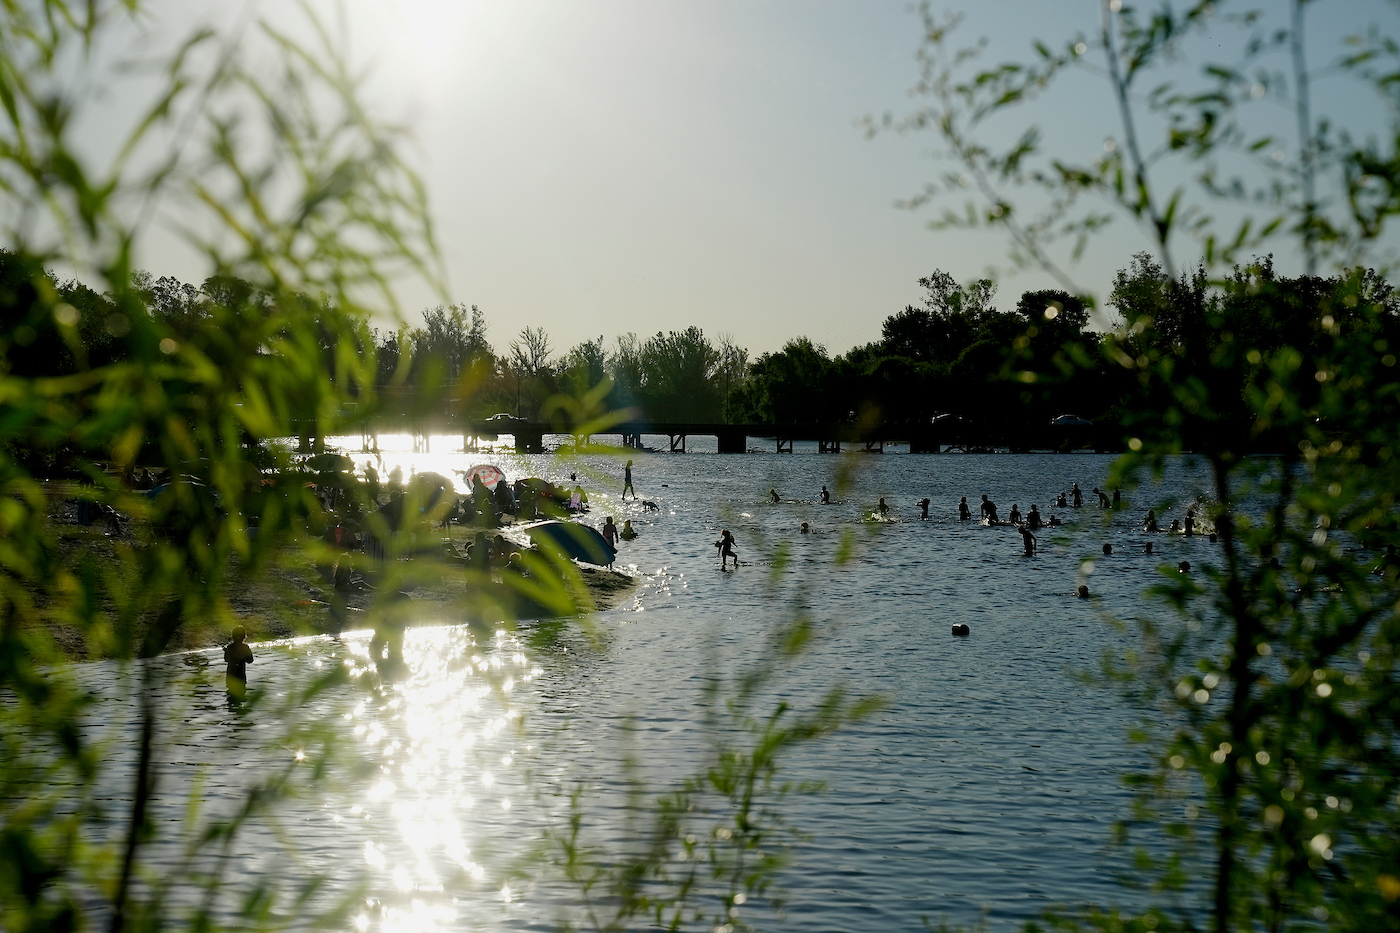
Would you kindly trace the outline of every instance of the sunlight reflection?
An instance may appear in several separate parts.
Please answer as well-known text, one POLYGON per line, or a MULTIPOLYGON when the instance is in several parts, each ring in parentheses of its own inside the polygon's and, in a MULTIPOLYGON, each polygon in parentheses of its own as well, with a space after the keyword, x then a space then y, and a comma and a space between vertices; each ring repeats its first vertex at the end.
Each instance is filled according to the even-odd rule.
MULTIPOLYGON (((502 883, 521 838, 520 820, 531 818, 530 808, 518 807, 525 778, 518 771, 518 758, 533 747, 515 745, 522 711, 511 706, 520 688, 542 674, 513 635, 499 630, 488 643, 479 645, 466 627, 410 628, 404 639, 405 676, 401 680, 378 685, 349 713, 363 761, 373 771, 344 809, 362 820, 364 857, 371 874, 371 888, 379 897, 352 921, 357 930, 426 931, 446 928, 459 915, 455 905, 498 896, 508 904, 519 897, 502 883), (494 805, 478 809, 472 790, 486 794, 494 805)), ((369 666, 368 635, 347 640, 347 653, 369 666)))

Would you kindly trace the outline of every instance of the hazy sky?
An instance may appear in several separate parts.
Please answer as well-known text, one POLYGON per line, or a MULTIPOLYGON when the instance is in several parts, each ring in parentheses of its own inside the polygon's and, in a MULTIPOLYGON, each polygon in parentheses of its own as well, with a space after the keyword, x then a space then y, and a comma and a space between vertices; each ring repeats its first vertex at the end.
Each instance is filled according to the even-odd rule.
MULTIPOLYGON (((355 59, 374 63, 376 102, 382 113, 410 125, 431 196, 453 300, 482 307, 498 351, 524 326, 543 326, 560 352, 585 338, 701 326, 709 334, 729 333, 755 355, 803 333, 837 353, 878 337, 884 317, 919 299, 918 278, 940 268, 965 281, 1004 261, 1005 245, 994 237, 930 232, 927 214, 895 207, 939 171, 930 134, 883 134, 868 140, 855 124, 862 115, 911 110, 921 23, 909 2, 874 0, 349 0, 355 59)), ((1096 29, 1099 6, 1094 0, 985 0, 970 7, 962 38, 996 35, 995 51, 1022 56, 1035 35, 1057 40, 1096 29)), ((1054 143, 1078 158, 1091 158, 1115 130, 1106 86, 1086 72, 1076 76, 1043 108, 1024 115, 1048 123, 1054 143)), ((1096 243, 1075 271, 1079 283, 1104 295, 1113 274, 1146 240, 1125 220, 1096 243)), ((1336 38, 1338 18, 1392 16, 1385 4, 1350 0, 1319 4, 1319 45, 1336 38)), ((150 239, 141 260, 152 271, 199 279, 201 272, 164 237, 150 239)), ((997 304, 1011 307, 1023 289, 1053 284, 1035 273, 1002 280, 997 304)), ((406 286, 401 295, 411 316, 434 299, 424 289, 406 286)), ((192 0, 167 0, 180 6, 172 22, 195 16, 192 0)))

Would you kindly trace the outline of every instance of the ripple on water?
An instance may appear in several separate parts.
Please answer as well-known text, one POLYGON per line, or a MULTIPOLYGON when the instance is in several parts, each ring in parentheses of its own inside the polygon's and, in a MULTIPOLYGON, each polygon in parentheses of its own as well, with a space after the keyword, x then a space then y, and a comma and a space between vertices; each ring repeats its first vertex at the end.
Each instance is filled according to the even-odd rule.
MULTIPOLYGON (((1110 877, 1124 860, 1105 846, 1110 822, 1127 814, 1128 797, 1117 776, 1136 759, 1123 737, 1136 714, 1111 692, 1084 685, 1076 675, 1129 643, 1099 613, 1135 614, 1159 564, 1211 559, 1207 544, 1155 537, 1160 555, 1143 557, 1136 506, 1102 521, 1085 509, 1054 535, 1042 530, 1040 554, 1026 560, 1015 531, 952 521, 959 495, 1044 505, 1076 479, 1084 489, 1103 484, 1109 460, 1103 457, 915 456, 860 457, 855 489, 836 488, 837 458, 799 455, 636 457, 636 485, 661 511, 618 500, 620 465, 597 455, 567 465, 542 457, 495 457, 511 478, 526 472, 561 480, 576 469, 590 491, 594 517, 631 518, 639 533, 618 558, 645 571, 633 602, 598 618, 597 638, 571 630, 532 648, 510 633, 478 641, 462 626, 413 629, 405 648, 410 672, 398 683, 371 686, 367 634, 256 646, 252 705, 231 711, 222 699, 220 666, 212 651, 189 661, 161 660, 181 713, 164 751, 172 782, 157 804, 169 820, 183 812, 182 788, 202 779, 205 811, 227 817, 253 782, 297 752, 274 741, 296 722, 334 722, 347 751, 324 788, 281 805, 278 825, 255 823, 236 845, 240 876, 324 872, 332 894, 363 887, 356 929, 546 929, 573 894, 536 872, 514 873, 545 826, 563 826, 570 792, 580 781, 599 840, 621 844, 627 835, 629 757, 654 787, 685 776, 703 762, 706 733, 699 706, 707 684, 751 658, 773 622, 804 606, 824 631, 811 653, 788 664, 774 693, 801 705, 835 680, 891 698, 884 711, 788 759, 786 777, 825 783, 826 794, 790 800, 788 816, 806 836, 784 881, 790 897, 784 920, 753 912, 760 925, 786 929, 923 929, 922 918, 960 923, 1025 921, 1056 902, 1123 899, 1110 877), (278 709, 306 680, 339 664, 353 676, 300 709, 278 709), (720 574, 713 542, 721 526, 734 530, 745 566, 720 574), (886 496, 900 522, 862 523, 877 496, 886 496), (1093 557, 1093 602, 1072 598, 1086 557, 1093 557), (849 533, 857 560, 838 567, 833 555, 849 533), (916 501, 932 497, 932 521, 918 521, 916 501), (838 496, 833 506, 813 502, 823 482, 838 496), (790 544, 792 560, 773 561, 768 546, 790 544), (949 637, 954 621, 970 625, 968 639, 949 637), (770 486, 786 501, 765 503, 770 486)), ((116 665, 91 665, 81 676, 112 699, 93 732, 113 729, 113 804, 131 771, 132 683, 116 665)), ((466 457, 403 454, 402 466, 451 474, 466 457)), ((1191 489, 1184 475, 1171 475, 1174 494, 1191 489)), ((156 848, 156 868, 180 854, 156 848)))

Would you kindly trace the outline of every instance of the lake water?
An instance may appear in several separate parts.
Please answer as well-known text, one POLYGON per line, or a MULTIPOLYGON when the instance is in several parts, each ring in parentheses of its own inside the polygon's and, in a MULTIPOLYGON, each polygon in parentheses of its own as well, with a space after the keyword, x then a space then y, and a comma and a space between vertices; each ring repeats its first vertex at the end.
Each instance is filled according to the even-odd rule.
MULTIPOLYGON (((1153 535, 1157 556, 1142 554, 1141 515, 1167 495, 1187 502, 1204 488, 1204 475, 1178 460, 1157 490, 1125 491, 1125 507, 1110 515, 1091 507, 1090 488, 1104 484, 1112 457, 1091 455, 819 455, 799 444, 795 454, 713 455, 692 439, 689 455, 634 453, 636 491, 659 510, 620 500, 622 459, 449 453, 452 439, 436 438, 432 455, 381 449, 381 476, 393 466, 447 474, 481 461, 498 463, 510 477, 537 475, 563 482, 575 470, 591 495, 591 522, 631 519, 640 536, 622 545, 618 566, 641 577, 637 592, 623 605, 536 647, 506 631, 478 641, 453 619, 423 617, 407 648, 413 673, 392 685, 372 688, 363 676, 305 702, 290 703, 300 688, 337 664, 359 671, 369 655, 364 634, 256 646, 249 677, 255 702, 235 710, 225 705, 218 652, 199 652, 158 662, 178 705, 162 753, 169 770, 157 811, 174 826, 182 819, 187 788, 198 782, 209 814, 229 813, 243 790, 316 748, 270 741, 297 723, 329 723, 349 749, 329 780, 254 822, 238 843, 231 877, 239 884, 324 872, 346 891, 363 876, 349 926, 365 930, 548 929, 578 896, 527 861, 543 827, 562 831, 577 786, 590 840, 622 847, 635 831, 627 795, 631 776, 662 790, 705 760, 704 684, 743 668, 762 652, 764 633, 805 605, 823 636, 766 690, 801 709, 833 683, 889 698, 884 710, 786 760, 783 779, 823 781, 825 793, 787 800, 785 815, 803 835, 781 880, 787 903, 780 915, 757 901, 744 905, 742 919, 766 930, 921 930, 926 920, 1009 929, 1058 904, 1123 902, 1129 896, 1113 882, 1127 857, 1109 846, 1110 828, 1129 811, 1121 777, 1139 754, 1124 736, 1140 715, 1113 691, 1081 677, 1135 639, 1105 621, 1158 611, 1140 595, 1164 565, 1209 562, 1214 547, 1206 540, 1153 535), (956 521, 960 495, 975 507, 986 492, 1006 515, 1013 503, 1068 519, 1063 530, 1041 530, 1039 555, 1025 559, 1016 531, 956 521), (714 543, 725 526, 735 533, 742 566, 721 573, 714 543), (1053 497, 1077 481, 1086 493, 1084 509, 1055 509, 1053 497), (867 521, 881 495, 891 507, 890 522, 867 521), (836 551, 853 534, 854 558, 842 565, 836 551), (930 497, 930 520, 920 521, 917 502, 930 497), (954 623, 970 625, 970 637, 951 637, 954 623), (1086 579, 1096 598, 1073 597, 1086 579), (824 483, 836 501, 817 504, 824 483)), ((97 692, 127 697, 131 673, 106 664, 86 666, 81 675, 97 692)), ((136 721, 135 704, 118 702, 103 713, 118 737, 136 721)), ((119 743, 111 751, 116 776, 129 766, 131 749, 119 743)), ((1158 515, 1163 527, 1185 509, 1158 515)))

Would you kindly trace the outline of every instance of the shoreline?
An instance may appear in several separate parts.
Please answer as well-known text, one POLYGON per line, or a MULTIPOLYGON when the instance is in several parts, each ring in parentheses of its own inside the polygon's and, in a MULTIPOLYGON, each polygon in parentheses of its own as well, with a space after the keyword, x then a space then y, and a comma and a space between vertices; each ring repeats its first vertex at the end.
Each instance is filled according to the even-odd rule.
MULTIPOLYGON (((243 625, 250 644, 366 628, 354 618, 378 604, 416 607, 415 615, 430 617, 433 624, 493 624, 545 618, 563 618, 616 608, 634 591, 640 579, 618 571, 576 564, 582 587, 564 584, 572 612, 557 612, 516 594, 494 574, 490 588, 468 586, 464 573, 453 579, 454 564, 422 556, 421 572, 412 574, 412 584, 393 594, 371 590, 340 592, 318 564, 311 548, 290 545, 280 548, 253 574, 232 562, 223 579, 221 610, 205 622, 183 624, 161 656, 206 650, 227 644, 232 626, 243 625)), ((121 545, 139 548, 146 535, 144 523, 131 518, 119 535, 107 534, 100 520, 86 527, 78 523, 75 499, 81 487, 76 482, 42 481, 47 502, 46 519, 62 565, 71 572, 83 557, 109 569, 122 565, 121 545)), ((44 628, 67 662, 109 661, 118 655, 91 644, 92 635, 54 617, 51 607, 41 606, 38 613, 42 621, 29 626, 44 628)), ((479 530, 474 527, 448 526, 422 543, 462 547, 479 530)), ((143 618, 134 635, 138 640, 150 620, 143 618)), ((112 609, 109 599, 97 612, 110 617, 112 609)), ((402 607, 392 613, 402 618, 402 607)))

